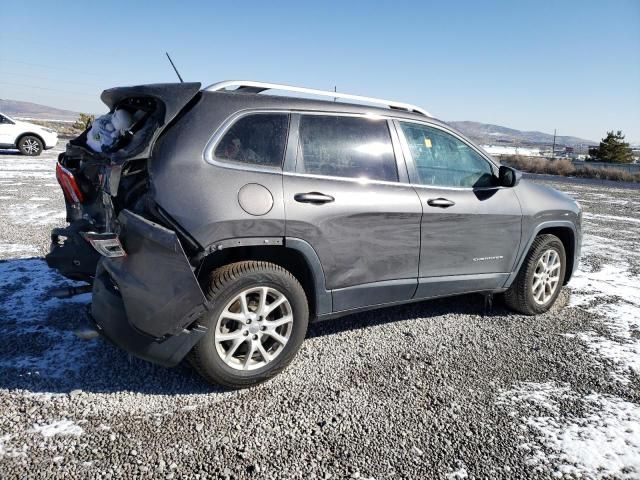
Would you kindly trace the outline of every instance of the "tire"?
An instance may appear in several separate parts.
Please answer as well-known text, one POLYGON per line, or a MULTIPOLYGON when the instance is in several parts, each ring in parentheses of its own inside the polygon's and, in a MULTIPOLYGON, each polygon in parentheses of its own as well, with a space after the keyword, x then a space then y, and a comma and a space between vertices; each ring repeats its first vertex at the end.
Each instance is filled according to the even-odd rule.
POLYGON ((43 143, 38 137, 30 135, 25 135, 19 139, 17 144, 18 148, 23 155, 30 156, 36 156, 40 155, 43 150, 43 143))
POLYGON ((270 379, 288 366, 299 349, 306 335, 309 318, 308 304, 304 289, 292 274, 278 265, 261 261, 244 261, 223 266, 211 273, 206 291, 207 298, 213 302, 213 308, 200 322, 207 327, 207 332, 189 354, 189 361, 200 375, 209 382, 232 388, 242 388, 255 385, 270 379), (264 315, 272 307, 272 311, 264 315))
POLYGON ((504 295, 506 306, 515 311, 527 315, 534 315, 543 313, 549 310, 557 299, 564 281, 566 268, 566 255, 564 247, 560 239, 554 235, 545 234, 536 237, 520 269, 516 278, 504 295), (559 267, 554 267, 547 276, 543 256, 548 255, 546 263, 550 264, 554 258, 554 253, 548 253, 554 251, 559 263, 559 267), (556 278, 556 282, 551 281, 556 278), (534 290, 534 281, 536 286, 534 290))

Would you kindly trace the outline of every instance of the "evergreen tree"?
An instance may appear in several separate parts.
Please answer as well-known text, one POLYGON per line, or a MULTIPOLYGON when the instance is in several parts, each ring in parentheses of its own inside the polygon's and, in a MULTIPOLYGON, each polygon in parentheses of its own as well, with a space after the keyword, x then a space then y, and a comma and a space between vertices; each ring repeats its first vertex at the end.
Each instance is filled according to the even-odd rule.
POLYGON ((73 128, 80 130, 84 130, 90 127, 93 122, 95 118, 95 115, 86 114, 84 113, 80 113, 79 117, 73 125, 73 128))
POLYGON ((601 141, 598 150, 598 159, 604 162, 623 163, 630 163, 633 159, 631 150, 629 147, 629 143, 623 141, 625 137, 620 129, 616 134, 612 131, 607 132, 607 136, 601 141))

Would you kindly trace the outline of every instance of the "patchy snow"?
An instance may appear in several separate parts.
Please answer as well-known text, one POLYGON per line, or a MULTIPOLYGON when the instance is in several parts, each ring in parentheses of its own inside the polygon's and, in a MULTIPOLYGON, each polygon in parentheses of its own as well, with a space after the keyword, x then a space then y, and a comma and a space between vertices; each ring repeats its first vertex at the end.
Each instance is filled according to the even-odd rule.
POLYGON ((58 435, 62 435, 79 436, 83 434, 84 430, 73 422, 65 419, 63 420, 55 421, 49 424, 39 425, 34 423, 33 431, 41 434, 45 437, 50 437, 58 435))
POLYGON ((449 480, 463 479, 467 479, 468 475, 467 470, 463 467, 453 472, 446 474, 445 477, 449 480))
POLYGON ((12 224, 19 225, 39 225, 58 224, 65 221, 66 216, 66 212, 58 210, 52 209, 44 202, 32 202, 28 203, 16 203, 13 208, 2 216, 8 216, 12 224))
POLYGON ((637 224, 640 224, 640 218, 628 217, 615 216, 611 215, 600 214, 586 213, 583 214, 583 218, 590 219, 600 219, 604 220, 621 222, 625 223, 629 222, 637 224))
POLYGON ((3 456, 10 457, 21 457, 26 455, 27 446, 23 444, 20 448, 9 445, 9 443, 12 439, 12 435, 4 435, 0 437, 0 460, 3 456))
MULTIPOLYGON (((640 374, 640 290, 637 268, 640 258, 640 252, 634 247, 640 234, 640 218, 633 216, 613 215, 584 212, 583 217, 585 230, 594 234, 585 233, 583 237, 582 250, 582 262, 568 285, 572 292, 569 307, 582 309, 602 316, 601 327, 574 334, 598 355, 612 361, 617 367, 614 377, 626 384, 630 381, 630 369, 640 374)), ((589 192, 581 196, 597 197, 599 203, 613 201, 609 193, 589 192)), ((616 207, 617 211, 634 213, 638 211, 638 205, 630 201, 628 207, 616 207)))
POLYGON ((5 442, 6 442, 10 439, 10 435, 3 435, 5 436, 0 436, 0 458, 5 455, 7 454, 7 447, 5 446, 5 442))
MULTIPOLYGON (((584 393, 551 381, 543 383, 521 383, 501 394, 498 403, 507 407, 511 416, 530 436, 524 436, 520 449, 527 453, 529 464, 544 477, 602 479, 609 478, 640 479, 640 405, 621 397, 596 392, 584 393)), ((640 260, 637 241, 640 236, 640 209, 636 200, 620 200, 625 197, 613 189, 602 191, 587 189, 572 192, 579 202, 587 205, 588 211, 583 214, 582 260, 569 285, 571 296, 568 308, 579 309, 593 319, 591 328, 566 335, 582 341, 596 356, 614 364, 611 376, 624 385, 632 385, 632 370, 640 374, 640 288, 638 271, 640 260)))
POLYGON ((70 314, 83 310, 90 299, 90 293, 63 300, 50 296, 50 289, 74 284, 47 266, 43 259, 18 259, 9 261, 0 261, 0 319, 0 338, 14 338, 18 346, 22 344, 21 336, 37 336, 38 340, 32 349, 8 348, 0 359, 0 367, 5 371, 13 371, 21 375, 36 375, 51 378, 63 378, 69 372, 84 368, 95 343, 79 340, 72 331, 79 326, 72 321, 77 315, 70 314))
POLYGON ((517 147, 513 146, 491 145, 482 145, 482 147, 485 151, 491 155, 513 155, 536 156, 540 156, 541 152, 539 148, 517 147))
MULTIPOLYGON (((628 368, 640 373, 640 340, 637 335, 640 331, 640 290, 637 277, 630 271, 628 263, 620 261, 615 261, 610 264, 604 264, 598 271, 578 270, 569 284, 572 291, 569 307, 579 307, 600 314, 603 318, 602 325, 607 328, 607 333, 592 331, 579 332, 576 335, 598 354, 611 360, 619 367, 618 379, 627 382, 628 368)), ((610 258, 618 254, 617 249, 610 248, 610 258)), ((584 242, 587 246, 584 253, 589 253, 589 242, 584 242)), ((599 248, 602 248, 602 242, 598 241, 599 248)))
POLYGON ((531 466, 554 472, 554 476, 570 475, 592 479, 609 478, 636 479, 640 474, 640 406, 617 397, 595 393, 583 396, 568 387, 550 383, 523 383, 511 390, 502 392, 498 403, 510 409, 510 415, 525 424, 530 434, 529 440, 519 446, 530 454, 528 462, 531 466), (575 403, 582 408, 568 408, 575 403))
POLYGON ((21 257, 29 256, 27 255, 39 252, 35 246, 31 245, 12 243, 0 243, 0 257, 4 255, 11 255, 14 259, 16 256, 21 257))

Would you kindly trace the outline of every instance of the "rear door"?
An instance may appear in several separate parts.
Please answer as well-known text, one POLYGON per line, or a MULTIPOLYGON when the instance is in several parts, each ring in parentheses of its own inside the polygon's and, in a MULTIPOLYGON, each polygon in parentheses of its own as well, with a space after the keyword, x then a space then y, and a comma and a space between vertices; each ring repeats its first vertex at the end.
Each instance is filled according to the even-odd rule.
POLYGON ((521 208, 513 189, 497 186, 497 168, 475 148, 454 133, 435 125, 396 121, 403 146, 411 180, 421 200, 423 209, 419 285, 416 297, 427 297, 498 288, 503 285, 514 263, 521 237, 521 208))
POLYGON ((0 145, 13 145, 16 139, 17 134, 15 126, 13 122, 8 118, 0 114, 0 145))
POLYGON ((397 152, 402 156, 391 122, 382 118, 348 115, 304 113, 293 115, 290 144, 298 151, 293 163, 285 166, 284 185, 286 236, 303 239, 313 247, 321 261, 325 276, 327 290, 333 293, 333 310, 337 311, 410 299, 414 294, 417 282, 419 258, 421 203, 414 189, 407 185, 407 174, 403 159, 395 156, 393 144, 397 145, 397 152))

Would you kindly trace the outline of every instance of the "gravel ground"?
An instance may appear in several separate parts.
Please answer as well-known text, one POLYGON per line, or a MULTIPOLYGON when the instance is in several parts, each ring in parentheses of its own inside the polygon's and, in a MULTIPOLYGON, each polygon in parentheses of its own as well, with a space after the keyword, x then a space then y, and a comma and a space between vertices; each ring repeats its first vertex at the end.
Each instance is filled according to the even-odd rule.
POLYGON ((640 478, 640 288, 640 190, 611 188, 568 180, 551 185, 575 196, 585 209, 583 262, 577 275, 563 292, 552 312, 533 318, 513 315, 497 301, 492 312, 484 315, 482 297, 472 295, 364 313, 312 326, 297 358, 285 372, 264 385, 244 391, 227 391, 205 385, 187 365, 168 370, 137 360, 102 340, 83 341, 72 333, 86 324, 87 295, 70 300, 49 299, 47 292, 51 287, 70 284, 43 264, 50 228, 64 224, 63 199, 52 170, 59 149, 34 159, 0 153, 0 326, 0 478, 443 478, 640 478))

